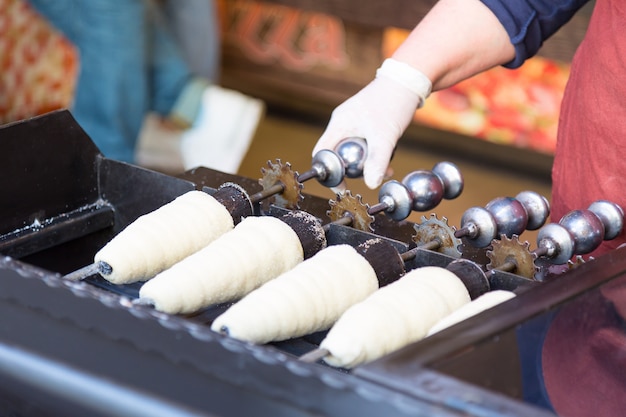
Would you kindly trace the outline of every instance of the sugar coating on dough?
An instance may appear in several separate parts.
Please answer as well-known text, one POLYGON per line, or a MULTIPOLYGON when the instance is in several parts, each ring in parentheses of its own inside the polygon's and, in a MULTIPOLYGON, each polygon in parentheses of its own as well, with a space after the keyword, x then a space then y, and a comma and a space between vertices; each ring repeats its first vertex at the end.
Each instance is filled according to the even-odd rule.
POLYGON ((261 286, 236 303, 214 321, 211 327, 214 331, 226 330, 231 337, 259 344, 290 339, 330 328, 333 324, 348 307, 364 299, 378 288, 378 281, 374 270, 367 260, 350 245, 342 244, 329 246, 285 273, 261 286))
POLYGON ((443 268, 435 267, 425 267, 412 270, 398 280, 378 290, 363 301, 349 308, 334 325, 320 345, 330 353, 323 360, 334 367, 351 368, 362 363, 369 362, 426 336, 429 329, 439 320, 470 301, 469 293, 459 278, 451 272, 443 268))
POLYGON ((272 216, 251 216, 244 219, 232 230, 224 234, 204 248, 160 273, 141 287, 139 294, 141 299, 151 302, 157 310, 171 314, 191 313, 212 305, 241 298, 249 292, 297 265, 303 260, 303 250, 297 234, 287 224, 272 216))
POLYGON ((428 335, 433 334, 482 312, 487 310, 497 305, 514 297, 516 294, 510 291, 502 290, 494 290, 486 293, 473 300, 469 303, 454 311, 440 320, 429 330, 428 335))
POLYGON ((114 284, 122 284, 147 280, 191 254, 202 248, 221 235, 234 227, 233 219, 227 209, 212 196, 204 192, 194 190, 186 193, 157 209, 138 218, 119 233, 100 250, 95 254, 94 263, 104 262, 112 267, 112 273, 103 277, 114 284))

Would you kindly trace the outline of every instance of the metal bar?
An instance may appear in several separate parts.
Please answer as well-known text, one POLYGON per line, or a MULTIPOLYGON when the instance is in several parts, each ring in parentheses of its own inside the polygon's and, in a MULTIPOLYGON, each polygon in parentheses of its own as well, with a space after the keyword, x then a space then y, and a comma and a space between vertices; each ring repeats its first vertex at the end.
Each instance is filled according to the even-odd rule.
POLYGON ((20 258, 96 232, 112 226, 114 222, 114 208, 108 205, 98 202, 81 208, 77 210, 49 218, 31 225, 0 236, 0 253, 16 258, 20 258))

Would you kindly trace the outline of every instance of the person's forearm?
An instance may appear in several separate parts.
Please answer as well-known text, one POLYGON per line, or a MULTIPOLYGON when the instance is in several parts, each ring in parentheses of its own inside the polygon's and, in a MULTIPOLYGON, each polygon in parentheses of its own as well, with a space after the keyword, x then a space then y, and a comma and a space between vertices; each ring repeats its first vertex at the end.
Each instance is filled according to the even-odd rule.
POLYGON ((423 72, 432 82, 434 91, 448 87, 485 70, 511 61, 514 57, 515 51, 507 33, 502 25, 488 8, 478 0, 440 0, 416 27, 393 55, 394 59, 404 62, 423 72))

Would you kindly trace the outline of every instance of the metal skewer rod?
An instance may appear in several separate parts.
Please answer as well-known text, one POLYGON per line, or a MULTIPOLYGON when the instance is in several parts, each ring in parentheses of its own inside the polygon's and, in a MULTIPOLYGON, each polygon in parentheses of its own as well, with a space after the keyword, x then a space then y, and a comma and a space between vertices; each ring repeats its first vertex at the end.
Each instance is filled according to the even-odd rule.
POLYGON ((318 347, 300 356, 299 357, 298 359, 303 362, 310 363, 314 363, 321 359, 322 359, 330 354, 330 353, 327 349, 318 347))
POLYGON ((390 208, 390 205, 386 202, 380 202, 376 204, 375 204, 368 208, 368 214, 373 215, 385 211, 390 208))
POLYGON ((407 251, 400 254, 401 257, 404 262, 410 261, 410 260, 414 259, 418 251, 423 249, 430 250, 435 250, 441 247, 441 243, 437 239, 432 241, 428 242, 411 249, 407 250, 407 251))
MULTIPOLYGON (((253 204, 257 203, 274 195, 279 194, 285 191, 285 186, 282 182, 278 182, 271 187, 264 190, 258 192, 250 196, 250 200, 253 204)), ((312 169, 298 176, 297 181, 302 183, 318 176, 319 174, 317 170, 312 169)))
POLYGON ((311 170, 305 172, 301 174, 297 177, 298 182, 305 182, 313 178, 315 178, 319 176, 319 172, 315 169, 311 169, 311 170))
POLYGON ((100 261, 88 265, 65 275, 61 278, 72 281, 79 281, 85 279, 90 276, 98 274, 110 274, 113 268, 108 264, 102 261, 100 261))
POLYGON ((326 224, 322 226, 323 229, 325 233, 328 233, 330 229, 331 225, 336 225, 351 226, 354 220, 352 216, 348 213, 347 213, 342 217, 332 222, 326 224))
POLYGON ((98 264, 95 263, 88 265, 72 272, 63 276, 63 279, 74 281, 78 281, 82 280, 87 277, 99 273, 99 269, 98 264))
POLYGON ((250 196, 250 200, 252 204, 257 203, 271 196, 282 193, 285 189, 285 184, 279 182, 271 187, 264 190, 258 192, 250 196))
POLYGON ((132 300, 132 305, 137 306, 145 306, 154 307, 154 302, 155 301, 148 299, 137 298, 132 300))
POLYGON ((454 232, 454 236, 457 238, 461 238, 466 236, 470 236, 477 233, 477 229, 476 225, 472 224, 470 224, 462 227, 454 232))
MULTIPOLYGON (((518 264, 514 260, 510 260, 500 265, 499 266, 488 271, 488 274, 494 275, 496 271, 500 271, 514 273, 517 268, 518 268, 518 264)), ((547 255, 549 251, 549 249, 545 247, 541 247, 530 252, 534 255, 538 258, 542 256, 547 255)))
POLYGON ((494 275, 497 271, 508 272, 513 273, 518 267, 518 265, 513 261, 508 261, 494 268, 486 272, 490 275, 494 275))

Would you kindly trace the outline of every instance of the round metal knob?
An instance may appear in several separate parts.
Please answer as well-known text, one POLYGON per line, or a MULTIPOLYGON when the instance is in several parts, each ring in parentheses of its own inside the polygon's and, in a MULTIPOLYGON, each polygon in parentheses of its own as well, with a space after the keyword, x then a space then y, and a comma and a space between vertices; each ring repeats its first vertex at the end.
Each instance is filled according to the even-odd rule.
POLYGON ((617 237, 622 232, 624 224, 624 214, 622 208, 618 205, 609 201, 603 200, 598 200, 590 205, 587 209, 598 215, 604 226, 604 240, 611 240, 617 237))
POLYGON ((574 237, 574 254, 585 254, 591 252, 601 244, 604 239, 604 226, 600 218, 593 212, 589 210, 574 210, 563 216, 559 223, 574 237))
POLYGON ((312 160, 312 168, 316 173, 316 177, 319 183, 327 187, 334 187, 339 185, 343 181, 345 174, 345 164, 342 158, 334 151, 323 149, 315 154, 312 160))
POLYGON ((385 206, 385 214, 394 220, 398 221, 406 219, 411 213, 413 202, 412 196, 408 188, 403 184, 395 180, 391 180, 383 184, 379 192, 379 202, 385 206))
POLYGON ((547 199, 536 192, 528 191, 522 191, 514 198, 517 200, 524 206, 527 214, 527 221, 526 230, 537 230, 543 225, 544 225, 548 218, 550 213, 550 205, 547 199))
POLYGON ((491 213, 497 226, 497 232, 499 236, 503 234, 510 238, 514 235, 520 235, 526 228, 528 221, 528 216, 526 210, 520 201, 511 197, 499 197, 489 202, 485 207, 487 211, 491 213))
POLYGON ((555 223, 551 223, 542 227, 539 231, 537 237, 537 246, 545 251, 545 257, 555 264, 564 264, 575 255, 575 239, 566 228, 559 224, 555 223))
POLYGON ((444 185, 442 181, 434 172, 426 170, 417 170, 405 176, 402 182, 408 189, 412 197, 412 208, 416 211, 427 211, 437 206, 443 198, 444 194, 444 185))
POLYGON ((498 226, 494 217, 486 208, 478 207, 471 207, 464 212, 461 219, 461 225, 462 227, 459 232, 463 231, 465 236, 474 247, 487 247, 493 239, 498 235, 498 226))
POLYGON ((413 203, 413 210, 418 211, 425 211, 430 210, 437 206, 443 198, 448 199, 453 199, 459 196, 463 189, 463 178, 458 168, 453 163, 447 162, 438 162, 431 171, 425 170, 417 170, 412 172, 405 176, 402 182, 411 192, 413 203))
POLYGON ((345 175, 349 178, 357 178, 362 177, 365 160, 367 156, 367 144, 365 139, 360 137, 349 137, 340 142, 335 149, 340 158, 344 161, 345 167, 345 175))
POLYGON ((444 192, 443 198, 449 200, 457 198, 462 193, 464 185, 464 181, 461 173, 459 169, 455 164, 445 161, 436 163, 432 170, 441 180, 443 184, 444 192))

